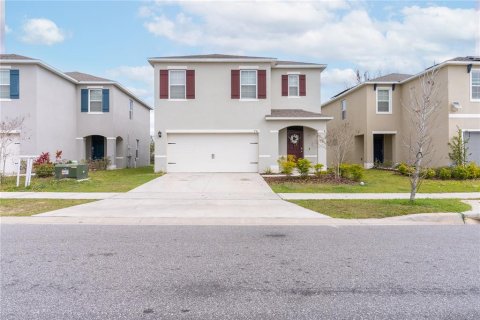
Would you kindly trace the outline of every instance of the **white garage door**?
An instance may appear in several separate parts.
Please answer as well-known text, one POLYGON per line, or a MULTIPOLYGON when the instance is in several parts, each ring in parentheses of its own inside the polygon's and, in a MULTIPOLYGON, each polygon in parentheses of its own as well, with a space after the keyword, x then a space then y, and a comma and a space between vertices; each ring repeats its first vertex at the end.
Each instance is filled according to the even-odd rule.
POLYGON ((475 131, 475 132, 471 131, 471 132, 467 131, 465 132, 464 133, 464 137, 469 140, 468 141, 467 148, 468 146, 468 153, 470 154, 468 157, 468 161, 471 162, 475 162, 480 165, 480 132, 475 131))
POLYGON ((258 172, 258 135, 253 133, 167 133, 167 172, 258 172))

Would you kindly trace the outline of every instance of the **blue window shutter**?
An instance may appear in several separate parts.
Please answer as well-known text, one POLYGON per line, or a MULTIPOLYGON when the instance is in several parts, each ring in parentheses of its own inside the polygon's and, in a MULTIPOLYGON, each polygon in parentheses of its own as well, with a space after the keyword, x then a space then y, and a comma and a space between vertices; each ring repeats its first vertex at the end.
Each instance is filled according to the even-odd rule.
POLYGON ((88 112, 88 89, 81 89, 81 112, 88 112))
POLYGON ((19 99, 19 70, 10 70, 10 98, 13 99, 19 99))
POLYGON ((102 111, 105 112, 109 112, 109 89, 103 89, 102 92, 102 111))

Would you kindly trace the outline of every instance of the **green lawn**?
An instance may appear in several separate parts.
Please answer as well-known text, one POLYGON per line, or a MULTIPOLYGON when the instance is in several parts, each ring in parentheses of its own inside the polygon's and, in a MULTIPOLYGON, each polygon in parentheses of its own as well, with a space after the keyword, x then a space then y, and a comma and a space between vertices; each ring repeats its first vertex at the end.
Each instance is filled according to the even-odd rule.
POLYGON ((412 204, 407 200, 396 199, 394 200, 295 200, 291 202, 306 208, 335 218, 350 219, 383 218, 410 214, 423 213, 450 212, 462 212, 471 210, 471 206, 456 199, 418 199, 412 204))
MULTIPOLYGON (((387 193, 410 192, 409 180, 408 177, 402 176, 390 171, 370 169, 365 171, 365 176, 363 180, 366 186, 361 186, 359 183, 351 184, 314 183, 283 182, 281 183, 270 183, 271 188, 278 193, 387 193)), ((424 180, 418 192, 427 193, 462 192, 480 192, 480 179, 474 180, 451 180, 447 181, 439 180, 424 180)))
POLYGON ((16 178, 12 177, 8 177, 5 183, 0 186, 0 191, 26 191, 49 192, 125 192, 162 175, 154 173, 152 165, 147 167, 123 169, 103 171, 89 171, 89 180, 82 181, 78 181, 70 179, 56 180, 53 178, 37 178, 33 176, 31 186, 26 189, 23 185, 24 181, 22 177, 20 187, 16 188, 16 178))
POLYGON ((95 201, 96 200, 79 200, 51 199, 2 199, 0 202, 0 216, 29 216, 41 213, 68 207, 95 201))

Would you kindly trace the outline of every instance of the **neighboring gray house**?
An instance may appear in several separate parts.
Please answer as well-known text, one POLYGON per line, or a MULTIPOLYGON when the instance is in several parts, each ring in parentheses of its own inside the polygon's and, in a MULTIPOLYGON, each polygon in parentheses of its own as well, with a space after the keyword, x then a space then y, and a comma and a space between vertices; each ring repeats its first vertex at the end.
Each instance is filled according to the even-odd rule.
POLYGON ((321 64, 283 61, 272 58, 212 54, 153 58, 148 60, 154 68, 155 90, 155 171, 178 172, 262 172, 266 170, 278 171, 278 157, 290 154, 326 165, 326 149, 319 136, 324 135, 328 118, 320 114, 320 75, 326 66, 321 64))
POLYGON ((149 165, 150 123, 149 119, 151 107, 134 95, 124 87, 114 81, 78 72, 62 72, 38 60, 14 54, 1 54, 0 59, 0 104, 1 120, 10 119, 20 116, 25 116, 24 130, 13 134, 15 142, 9 148, 8 153, 12 155, 6 163, 6 174, 14 170, 15 155, 38 155, 42 152, 50 152, 53 159, 57 150, 63 150, 63 159, 80 161, 108 157, 111 161, 110 169, 149 165))

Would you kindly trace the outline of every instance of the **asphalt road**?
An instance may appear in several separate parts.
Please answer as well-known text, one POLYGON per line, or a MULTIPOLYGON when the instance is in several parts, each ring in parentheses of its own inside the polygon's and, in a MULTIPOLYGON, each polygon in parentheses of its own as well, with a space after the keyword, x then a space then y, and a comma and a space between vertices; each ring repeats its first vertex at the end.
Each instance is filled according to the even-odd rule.
POLYGON ((315 227, 177 226, 5 225, 1 225, 1 319, 279 319, 480 319, 480 228, 476 226, 391 226, 315 227))

